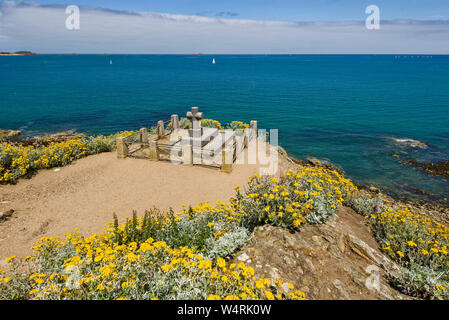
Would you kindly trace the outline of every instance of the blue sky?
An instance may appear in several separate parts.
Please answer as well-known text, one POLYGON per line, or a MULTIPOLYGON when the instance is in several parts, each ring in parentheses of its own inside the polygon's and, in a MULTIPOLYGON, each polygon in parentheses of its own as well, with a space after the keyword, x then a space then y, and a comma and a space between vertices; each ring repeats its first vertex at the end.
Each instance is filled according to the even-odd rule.
POLYGON ((449 54, 449 0, 359 0, 283 0, 230 0, 226 1, 200 0, 150 0, 110 0, 106 1, 92 0, 40 0, 36 1, 14 0, 0 0, 0 51, 31 50, 40 53, 159 53, 250 54, 383 54, 449 54), (365 27, 366 7, 373 4, 380 7, 380 30, 370 30, 365 27), (66 27, 67 15, 65 11, 67 5, 78 5, 80 9, 80 30, 71 30, 66 27))
POLYGON ((284 21, 327 21, 360 20, 365 18, 364 9, 369 5, 373 4, 380 7, 383 19, 411 19, 426 20, 449 19, 449 0, 443 0, 225 0, 119 0, 38 0, 37 3, 48 4, 72 4, 104 7, 112 9, 136 11, 145 11, 176 14, 231 17, 246 19, 279 20, 284 21))

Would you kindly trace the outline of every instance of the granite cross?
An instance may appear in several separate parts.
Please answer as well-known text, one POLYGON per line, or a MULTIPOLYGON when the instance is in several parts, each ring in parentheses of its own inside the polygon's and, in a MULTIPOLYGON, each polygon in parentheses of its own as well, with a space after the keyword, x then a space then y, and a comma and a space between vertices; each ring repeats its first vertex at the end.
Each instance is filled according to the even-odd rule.
POLYGON ((192 106, 191 111, 187 112, 187 118, 192 119, 192 127, 193 131, 201 130, 200 121, 203 117, 203 113, 202 112, 198 112, 198 107, 193 107, 192 106))

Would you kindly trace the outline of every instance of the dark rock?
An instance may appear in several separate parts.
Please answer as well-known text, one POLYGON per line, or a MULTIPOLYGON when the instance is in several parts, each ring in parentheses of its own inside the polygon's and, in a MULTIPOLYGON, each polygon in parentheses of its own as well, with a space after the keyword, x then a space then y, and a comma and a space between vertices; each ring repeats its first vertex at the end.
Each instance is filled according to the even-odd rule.
POLYGON ((336 171, 341 174, 343 175, 345 174, 343 169, 331 163, 330 161, 326 160, 319 159, 312 157, 308 157, 306 158, 309 163, 310 164, 317 167, 322 167, 327 169, 336 171))
POLYGON ((3 221, 8 219, 13 215, 14 211, 15 210, 11 209, 9 210, 4 212, 0 212, 0 221, 3 221))
POLYGON ((12 138, 14 138, 20 136, 21 132, 20 130, 6 130, 0 129, 0 141, 5 140, 12 138))
POLYGON ((413 192, 418 194, 431 196, 432 194, 425 190, 424 190, 417 188, 412 187, 411 189, 413 192))
POLYGON ((69 140, 78 139, 82 139, 86 137, 83 134, 71 131, 66 131, 53 134, 47 134, 41 137, 19 139, 18 141, 11 141, 11 143, 19 143, 25 146, 33 146, 37 147, 42 146, 47 146, 52 143, 63 142, 69 140))
POLYGON ((445 161, 431 162, 421 163, 413 159, 409 159, 406 163, 407 164, 415 167, 420 169, 429 174, 435 176, 441 176, 446 178, 449 179, 449 161, 445 161))

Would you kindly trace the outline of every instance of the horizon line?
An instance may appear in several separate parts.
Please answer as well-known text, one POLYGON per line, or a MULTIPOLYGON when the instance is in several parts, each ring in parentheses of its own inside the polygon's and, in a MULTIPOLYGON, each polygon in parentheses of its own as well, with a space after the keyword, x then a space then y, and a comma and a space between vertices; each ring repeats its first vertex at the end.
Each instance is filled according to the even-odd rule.
MULTIPOLYGON (((444 56, 449 55, 449 51, 448 53, 406 53, 402 52, 398 53, 114 53, 102 52, 80 53, 75 52, 57 53, 47 52, 39 53, 33 52, 34 55, 162 55, 195 56, 222 55, 419 55, 426 56, 433 55, 444 56)), ((12 51, 9 53, 13 54, 18 51, 12 51)), ((1 51, 4 52, 9 52, 7 51, 1 51)))

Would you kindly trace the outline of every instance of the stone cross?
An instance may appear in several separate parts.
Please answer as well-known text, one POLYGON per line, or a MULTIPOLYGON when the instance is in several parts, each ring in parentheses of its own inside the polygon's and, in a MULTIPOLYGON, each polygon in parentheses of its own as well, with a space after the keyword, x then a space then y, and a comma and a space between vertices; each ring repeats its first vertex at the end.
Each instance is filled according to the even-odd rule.
POLYGON ((201 130, 200 121, 203 117, 203 113, 202 112, 198 112, 198 107, 193 107, 192 106, 191 111, 187 112, 187 118, 192 119, 192 127, 193 131, 199 131, 201 130))

